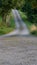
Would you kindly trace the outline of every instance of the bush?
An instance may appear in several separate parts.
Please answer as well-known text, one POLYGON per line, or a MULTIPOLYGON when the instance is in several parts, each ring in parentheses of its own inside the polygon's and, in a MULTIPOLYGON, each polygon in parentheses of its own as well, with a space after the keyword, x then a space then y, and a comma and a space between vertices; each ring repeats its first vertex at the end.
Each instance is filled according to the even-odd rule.
POLYGON ((30 33, 37 36, 37 30, 35 30, 30 33))

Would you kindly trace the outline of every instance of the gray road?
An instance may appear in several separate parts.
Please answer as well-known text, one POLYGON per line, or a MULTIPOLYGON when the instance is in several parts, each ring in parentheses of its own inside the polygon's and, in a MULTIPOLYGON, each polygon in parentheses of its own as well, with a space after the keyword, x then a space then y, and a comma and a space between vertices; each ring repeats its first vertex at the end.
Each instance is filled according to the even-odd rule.
POLYGON ((17 31, 18 30, 17 34, 20 35, 29 35, 29 30, 28 30, 26 25, 22 20, 18 11, 19 10, 12 10, 14 16, 16 27, 17 31))
POLYGON ((11 37, 7 38, 3 38, 1 39, 0 37, 0 65, 37 65, 37 38, 33 37, 11 37))

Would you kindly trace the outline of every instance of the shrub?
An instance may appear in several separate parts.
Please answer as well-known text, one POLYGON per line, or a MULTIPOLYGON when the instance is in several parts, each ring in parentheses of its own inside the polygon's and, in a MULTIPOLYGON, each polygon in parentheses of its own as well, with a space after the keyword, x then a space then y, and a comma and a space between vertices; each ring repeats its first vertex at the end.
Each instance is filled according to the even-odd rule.
POLYGON ((30 33, 37 36, 37 30, 35 30, 30 33))

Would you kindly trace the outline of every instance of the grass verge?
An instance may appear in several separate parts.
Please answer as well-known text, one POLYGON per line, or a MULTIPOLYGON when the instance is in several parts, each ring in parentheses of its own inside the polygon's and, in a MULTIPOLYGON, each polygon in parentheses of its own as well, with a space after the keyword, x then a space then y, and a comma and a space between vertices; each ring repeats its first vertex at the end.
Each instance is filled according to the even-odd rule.
POLYGON ((6 24, 2 22, 2 19, 0 15, 0 35, 6 34, 14 30, 15 28, 15 23, 14 19, 13 14, 11 15, 10 13, 10 19, 8 23, 6 24))

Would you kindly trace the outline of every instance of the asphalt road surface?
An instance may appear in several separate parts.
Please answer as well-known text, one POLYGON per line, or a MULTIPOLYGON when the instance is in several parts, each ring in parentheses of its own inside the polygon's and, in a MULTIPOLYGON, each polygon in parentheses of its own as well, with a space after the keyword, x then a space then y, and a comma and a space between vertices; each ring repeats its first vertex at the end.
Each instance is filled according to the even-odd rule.
POLYGON ((0 65, 37 65, 37 37, 24 37, 18 36, 20 37, 15 36, 17 37, 10 37, 6 38, 8 37, 0 38, 0 65))
POLYGON ((29 31, 26 25, 21 18, 19 13, 18 10, 12 10, 14 16, 16 27, 18 36, 19 35, 29 35, 29 31))

